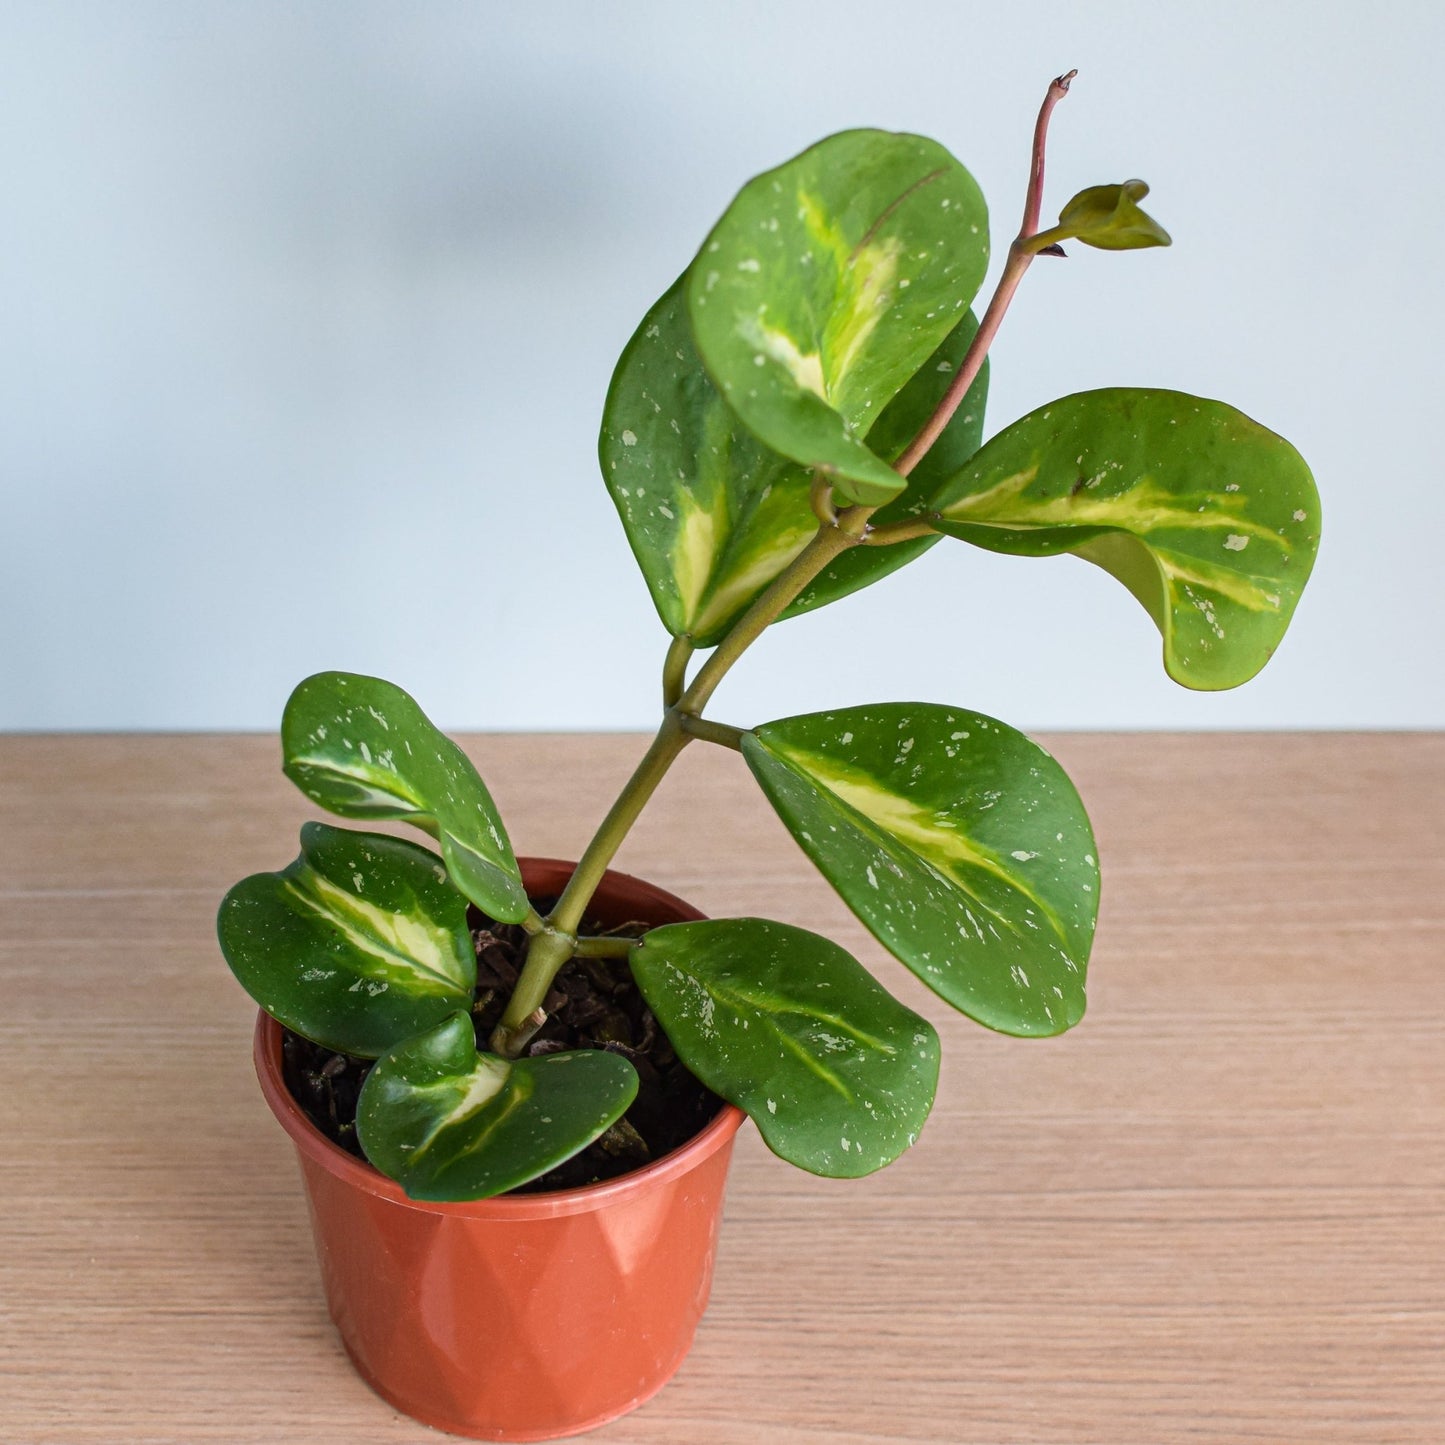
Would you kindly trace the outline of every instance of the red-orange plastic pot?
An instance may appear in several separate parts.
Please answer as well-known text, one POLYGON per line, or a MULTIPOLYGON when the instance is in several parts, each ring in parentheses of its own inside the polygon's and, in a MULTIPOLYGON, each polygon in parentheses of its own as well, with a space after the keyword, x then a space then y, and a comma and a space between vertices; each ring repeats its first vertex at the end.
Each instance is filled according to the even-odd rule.
MULTIPOLYGON (((508 1441, 550 1440, 600 1426, 645 1402, 672 1377, 688 1351, 709 1294, 727 1170, 742 1112, 728 1104, 690 1143, 642 1169, 590 1188, 449 1204, 410 1201, 397 1184, 331 1143, 311 1125, 284 1085, 281 1026, 262 1013, 255 1033, 255 1059, 263 1094, 297 1147, 330 1314, 358 1371, 389 1403, 430 1426, 473 1438, 508 1441)), ((608 872, 591 911, 608 926, 639 918, 653 924, 694 920, 704 916, 677 898, 629 875, 608 872)), ((556 896, 573 870, 569 862, 523 859, 523 880, 532 897, 556 896)))

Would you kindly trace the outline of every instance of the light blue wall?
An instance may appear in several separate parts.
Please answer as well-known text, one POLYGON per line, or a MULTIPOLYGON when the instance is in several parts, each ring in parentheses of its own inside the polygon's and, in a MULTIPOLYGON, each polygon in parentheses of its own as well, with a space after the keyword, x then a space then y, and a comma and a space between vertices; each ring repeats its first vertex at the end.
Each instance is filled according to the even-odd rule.
POLYGON ((1059 393, 1113 383, 1166 385, 1226 398, 1293 439, 1314 465, 1326 503, 1326 547, 1290 638, 1266 674, 1238 694, 1192 696, 1164 679, 1150 623, 1109 578, 1072 559, 1030 563, 946 545, 870 593, 774 630, 719 694, 716 714, 744 723, 827 705, 899 697, 957 701, 1028 727, 1445 725, 1440 633, 1445 584, 1427 546, 1445 532, 1440 398, 1442 194, 1438 67, 1445 45, 1445 5, 1317 3, 737 4, 15 3, 0 8, 0 727, 273 728, 292 682, 323 666, 379 672, 409 687, 440 722, 459 727, 583 728, 650 725, 664 640, 596 472, 594 436, 612 361, 646 306, 677 272, 739 183, 834 128, 867 123, 934 134, 976 170, 1005 237, 1017 223, 1031 118, 1048 77, 1071 65, 1082 74, 1056 121, 1049 200, 1056 206, 1079 186, 1142 174, 1175 248, 1119 257, 1084 251, 1033 271, 996 348, 990 429, 1059 393))

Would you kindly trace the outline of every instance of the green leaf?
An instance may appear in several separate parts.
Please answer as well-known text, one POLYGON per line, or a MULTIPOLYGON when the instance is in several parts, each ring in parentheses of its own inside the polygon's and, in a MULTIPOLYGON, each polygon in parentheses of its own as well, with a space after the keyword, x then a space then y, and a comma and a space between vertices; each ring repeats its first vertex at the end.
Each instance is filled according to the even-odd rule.
POLYGON ((1073 1026, 1084 1014, 1086 966, 1097 912, 1098 874, 1092 830, 1077 793, 1059 765, 1033 741, 994 719, 932 703, 876 705, 801 716, 763 725, 743 738, 742 753, 780 817, 835 890, 882 943, 946 1001, 989 1027, 1016 1035, 1052 1035, 1073 1026))
POLYGON ((1075 238, 1093 247, 1108 250, 1125 250, 1171 245, 1171 238, 1163 228, 1136 204, 1150 192, 1147 183, 1137 179, 1118 184, 1101 185, 1085 189, 1072 198, 1060 213, 1059 226, 1047 234, 1056 240, 1075 238))
POLYGON ((1162 633, 1165 668, 1175 681, 1195 689, 1224 689, 1244 683, 1265 665, 1285 631, 1315 559, 1320 523, 1319 501, 1308 466, 1289 443, 1225 404, 1166 390, 1116 388, 1074 394, 1034 412, 999 433, 939 491, 937 529, 994 551, 1035 557, 1073 551, 1120 579, 1147 609, 1162 633))
POLYGON ((475 955, 467 923, 467 900, 448 883, 442 860, 425 848, 388 836, 340 829, 314 822, 301 828, 301 855, 284 871, 251 875, 228 891, 217 918, 221 951, 238 980, 259 1005, 288 1028, 324 1046, 362 1057, 375 1057, 402 1038, 429 1027, 460 1007, 470 1007, 475 980, 475 955))
MULTIPOLYGON (((708 378, 694 348, 680 280, 650 310, 618 362, 606 405, 599 444, 602 472, 664 624, 673 635, 689 634, 698 647, 711 647, 816 533, 808 470, 768 449, 743 426, 708 378)), ((903 450, 937 406, 977 327, 969 313, 879 417, 868 440, 890 462, 903 450)), ((981 443, 987 380, 982 374, 934 448, 914 472, 905 491, 874 518, 880 524, 922 511, 937 485, 967 460, 981 443)), ((850 549, 788 609, 789 616, 844 596, 895 570, 939 539, 931 537, 893 546, 850 549)))
POLYGON ((426 1033, 399 1042, 378 1060, 362 1088, 357 1111, 357 1133, 369 1162, 401 1184, 409 1196, 418 1200, 453 1201, 490 1197, 530 1181, 574 1155, 600 1135, 625 1112, 637 1093, 638 1076, 628 1060, 600 1049, 558 1053, 510 1061, 477 1051, 470 1014, 459 1011, 426 1033))
POLYGON ((490 795, 467 755, 434 726, 407 692, 384 680, 361 675, 329 671, 306 679, 291 693, 281 725, 285 772, 310 799, 338 815, 358 819, 402 819, 437 836, 452 882, 475 904, 497 921, 519 923, 530 908, 511 846, 490 795))
POLYGON ((792 926, 755 919, 728 919, 669 925, 651 930, 630 956, 632 970, 650 1006, 688 1068, 710 1088, 748 1112, 774 1153, 812 1172, 833 1177, 861 1177, 892 1161, 914 1142, 931 1108, 939 1070, 939 1040, 930 1023, 895 1000, 844 950, 827 939, 792 926))
POLYGON ((942 146, 919 136, 856 129, 833 136, 746 184, 708 238, 687 275, 687 300, 697 347, 710 375, 749 430, 774 450, 831 478, 840 499, 876 506, 901 492, 905 481, 863 441, 877 416, 958 324, 984 277, 988 256, 986 207, 974 180, 942 146))

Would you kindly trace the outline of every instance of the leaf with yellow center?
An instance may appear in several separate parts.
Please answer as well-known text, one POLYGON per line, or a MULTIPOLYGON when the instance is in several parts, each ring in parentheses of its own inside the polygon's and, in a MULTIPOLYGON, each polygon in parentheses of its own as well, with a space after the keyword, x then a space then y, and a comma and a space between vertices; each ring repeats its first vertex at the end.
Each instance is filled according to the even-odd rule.
POLYGON ((262 1008, 292 1030, 323 1045, 362 1057, 374 1057, 401 1039, 437 1023, 458 1007, 470 1007, 475 978, 475 955, 467 923, 467 899, 449 883, 441 857, 402 839, 308 823, 301 830, 302 853, 286 870, 249 876, 230 890, 221 906, 217 924, 223 954, 241 984, 262 1008))
POLYGON ((941 485, 933 499, 938 530, 994 551, 1034 557, 1073 552, 1116 576, 1143 604, 1162 633, 1165 668, 1177 682, 1196 689, 1224 689, 1244 683, 1263 667, 1281 640, 1313 565, 1320 529, 1320 503, 1309 469, 1290 443, 1223 403, 1165 390, 1115 388, 1082 393, 1051 403, 1006 428, 941 485))
POLYGON ((439 731, 405 690, 379 678, 328 671, 303 680, 289 698, 282 721, 283 770, 310 799, 345 818, 406 820, 438 838, 449 875, 458 888, 495 920, 521 922, 529 907, 513 852, 498 812, 476 769, 458 745, 439 731))
POLYGON ((875 420, 961 321, 984 276, 988 258, 987 214, 973 177, 941 146, 921 136, 858 129, 833 136, 746 184, 705 242, 687 276, 687 305, 699 354, 715 384, 747 428, 773 451, 829 478, 841 500, 878 506, 901 493, 905 481, 866 440, 875 420))
POLYGON ((800 716, 764 725, 743 737, 743 754, 777 813, 815 864, 876 938, 949 1003, 990 1027, 1017 1035, 1054 1035, 1072 1026, 1083 1015, 1085 975, 1098 904, 1098 868, 1092 831, 1079 797, 1061 767, 1030 739, 989 717, 933 704, 882 704, 800 716))
POLYGON ((600 1049, 562 1052, 509 1061, 477 1050, 471 1014, 459 1010, 429 1031, 398 1043, 379 1059, 362 1088, 357 1111, 357 1135, 371 1163, 401 1184, 411 1198, 434 1201, 458 1201, 495 1196, 536 1178, 583 1149, 622 1116, 637 1093, 638 1075, 628 1060, 600 1049))
MULTIPOLYGON (((620 359, 607 400, 599 446, 603 474, 663 622, 674 635, 689 634, 697 646, 711 646, 799 552, 818 527, 810 501, 811 477, 806 469, 768 449, 748 432, 709 380, 693 347, 680 280, 649 312, 620 359)), ((969 313, 872 425, 868 444, 889 462, 899 454, 940 401, 977 327, 969 313)), ((879 525, 915 515, 938 484, 966 461, 981 443, 987 380, 985 370, 903 492, 876 515, 879 525)), ((938 540, 928 537, 886 547, 854 547, 834 561, 783 615, 791 616, 837 599, 899 568, 938 540)))
POLYGON ((931 1024, 893 998, 854 958, 830 940, 789 925, 744 917, 669 925, 650 931, 629 961, 649 1005, 688 1068, 711 1089, 748 1112, 773 1152, 801 1167, 829 1177, 860 1177, 885 1166, 916 1140, 932 1105, 939 1067, 939 1040, 931 1024))

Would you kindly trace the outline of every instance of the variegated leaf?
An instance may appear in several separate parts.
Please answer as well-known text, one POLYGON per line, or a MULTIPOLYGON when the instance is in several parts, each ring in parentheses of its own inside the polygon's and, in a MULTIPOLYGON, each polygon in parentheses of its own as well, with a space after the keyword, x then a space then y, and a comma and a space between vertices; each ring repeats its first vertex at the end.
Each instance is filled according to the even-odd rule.
POLYGON ((864 440, 875 419, 959 322, 983 279, 989 257, 984 199, 970 175, 943 147, 920 136, 856 129, 835 135, 746 184, 708 238, 687 276, 687 300, 698 351, 715 383, 750 431, 775 451, 828 476, 842 499, 875 506, 899 494, 905 482, 864 440))
POLYGON ((940 996, 981 1023, 1013 1035, 1051 1035, 1073 1026, 1084 1013, 1086 967, 1097 913, 1098 869, 1091 827, 1077 793, 1059 765, 1032 740, 991 718, 932 703, 872 705, 796 717, 762 726, 742 739, 743 754, 778 814, 819 869, 874 935, 940 996))
POLYGON ((649 1005, 689 1069, 711 1089, 747 1111, 774 1153, 812 1172, 833 1177, 861 1177, 889 1163, 914 1142, 931 1108, 939 1070, 939 1040, 932 1026, 885 991, 858 962, 832 941, 793 926, 756 919, 724 919, 669 925, 650 931, 629 957, 633 971, 649 1005))
POLYGON ((1224 689, 1244 683, 1262 668, 1281 640, 1314 562, 1320 527, 1319 501, 1309 469, 1292 445, 1228 405, 1172 391, 1116 388, 1071 395, 1034 412, 999 433, 937 493, 938 529, 994 551, 1035 556, 1071 552, 1099 565, 1123 582, 1146 608, 1162 633, 1165 667, 1173 679, 1195 689, 1224 689))
MULTIPOLYGON (((608 396, 599 445, 602 471, 660 615, 672 635, 688 634, 700 648, 715 645, 742 612, 796 556, 816 531, 808 470, 766 448, 742 425, 707 377, 693 344, 679 280, 651 309, 620 358, 608 396)), ((891 462, 932 414, 977 328, 970 313, 876 420, 868 442, 891 462)), ((941 482, 969 458, 981 443, 987 379, 984 372, 902 494, 875 516, 878 524, 914 515, 941 482)), ((845 595, 895 570, 937 541, 935 536, 886 547, 852 548, 816 579, 784 615, 795 615, 845 595)))
POLYGON ((283 871, 251 875, 228 891, 217 918, 222 953, 241 984, 259 1005, 288 1028, 327 1047, 373 1058, 396 1042, 436 1023, 458 1008, 470 1007, 475 980, 475 955, 467 923, 467 899, 449 884, 442 860, 427 849, 390 836, 344 830, 313 822, 302 827, 300 856, 283 871))
POLYGON ((638 1075, 626 1058, 600 1050, 562 1052, 511 1061, 477 1051, 470 1014, 460 1010, 428 1032, 398 1043, 379 1059, 362 1088, 357 1111, 357 1135, 370 1162, 402 1185, 409 1196, 418 1200, 455 1201, 491 1197, 537 1178, 590 1144, 624 1113, 636 1096, 638 1075))
POLYGON ((309 798, 338 815, 358 819, 401 819, 437 836, 452 881, 475 904, 499 922, 520 922, 530 909, 510 843, 489 793, 469 758, 429 720, 409 694, 387 681, 362 675, 330 672, 314 675, 297 686, 287 703, 281 727, 285 772, 309 798))

